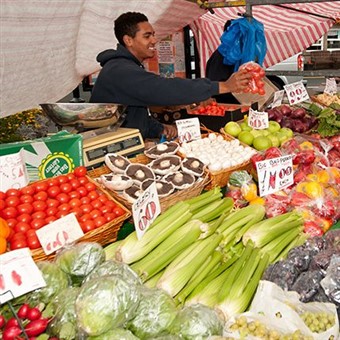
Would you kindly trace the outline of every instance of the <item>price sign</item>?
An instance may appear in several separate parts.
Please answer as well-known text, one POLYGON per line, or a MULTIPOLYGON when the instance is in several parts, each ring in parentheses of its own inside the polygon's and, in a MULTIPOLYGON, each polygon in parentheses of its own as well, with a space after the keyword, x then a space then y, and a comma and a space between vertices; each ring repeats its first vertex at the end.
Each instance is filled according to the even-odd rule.
POLYGON ((293 172, 293 162, 292 164, 293 155, 287 155, 285 156, 279 157, 262 161, 256 162, 256 166, 258 178, 260 197, 264 196, 281 190, 289 186, 294 183, 293 172))
POLYGON ((176 124, 178 132, 178 136, 180 143, 187 142, 194 140, 201 139, 200 124, 199 120, 196 116, 195 118, 190 118, 186 119, 176 120, 176 124))
POLYGON ((36 231, 37 236, 46 255, 50 254, 58 250, 66 245, 71 243, 82 237, 84 234, 74 214, 71 213, 37 230, 36 231))
POLYGON ((0 255, 1 272, 0 273, 0 305, 14 298, 22 295, 39 288, 47 286, 39 269, 32 258, 29 248, 21 248, 23 249, 14 250, 0 255))
POLYGON ((281 105, 282 103, 282 102, 284 95, 284 90, 279 90, 281 91, 276 91, 274 94, 273 102, 272 103, 271 107, 273 108, 281 105))
POLYGON ((256 111, 251 108, 250 107, 248 118, 248 125, 254 129, 259 129, 257 130, 268 128, 269 124, 268 119, 268 113, 266 112, 262 112, 256 111))
POLYGON ((158 215, 160 214, 161 210, 155 182, 153 182, 143 193, 136 201, 132 206, 132 210, 134 223, 138 239, 141 239, 148 228, 158 215))
POLYGON ((333 95, 337 93, 337 85, 335 79, 336 78, 327 78, 326 80, 326 84, 325 88, 324 93, 331 95, 333 95))
POLYGON ((285 84, 284 88, 286 92, 289 102, 291 105, 295 104, 309 100, 309 96, 307 91, 305 87, 301 81, 290 84, 286 85, 285 84))

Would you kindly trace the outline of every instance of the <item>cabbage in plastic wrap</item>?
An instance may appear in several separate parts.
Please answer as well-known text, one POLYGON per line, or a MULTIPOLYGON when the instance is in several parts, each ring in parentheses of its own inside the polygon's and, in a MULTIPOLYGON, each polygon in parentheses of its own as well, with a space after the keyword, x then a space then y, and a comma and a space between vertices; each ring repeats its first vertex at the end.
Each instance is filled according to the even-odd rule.
POLYGON ((86 339, 88 340, 136 340, 140 339, 133 335, 133 333, 128 330, 121 328, 116 328, 114 329, 109 331, 105 333, 98 336, 91 336, 86 339))
POLYGON ((55 263, 46 261, 41 261, 36 263, 41 272, 46 283, 46 286, 36 290, 31 293, 29 300, 33 303, 41 303, 41 302, 46 304, 50 302, 54 297, 64 289, 70 285, 71 283, 69 276, 56 265, 55 263))
POLYGON ((104 250, 100 244, 93 242, 81 242, 64 248, 58 253, 55 259, 56 264, 66 273, 69 275, 72 281, 73 285, 77 285, 80 286, 85 277, 91 273, 96 267, 105 261, 105 254, 104 250))
POLYGON ((120 262, 119 262, 112 260, 108 260, 98 266, 85 278, 85 282, 98 277, 110 275, 116 275, 116 274, 120 275, 128 282, 132 284, 134 284, 141 285, 142 283, 141 279, 139 277, 127 264, 120 262))
POLYGON ((206 306, 199 304, 184 307, 183 309, 178 312, 177 316, 169 328, 169 332, 172 334, 177 335, 183 339, 188 340, 200 340, 213 335, 223 335, 223 323, 219 318, 214 310, 206 306))
POLYGON ((75 308, 75 302, 78 295, 80 291, 80 287, 70 287, 64 290, 59 294, 56 297, 47 307, 47 310, 50 310, 53 318, 49 324, 48 329, 48 333, 51 335, 56 336, 60 339, 70 340, 76 338, 78 329, 77 324, 75 308))
POLYGON ((141 339, 148 339, 162 334, 171 325, 177 314, 177 309, 173 299, 165 291, 155 288, 148 289, 150 288, 143 287, 141 290, 141 297, 139 305, 136 311, 135 316, 128 324, 127 328, 129 329, 137 336, 141 339))
POLYGON ((82 285, 81 289, 76 301, 76 312, 78 324, 82 330, 91 336, 97 336, 115 328, 121 327, 129 320, 133 318, 140 299, 140 293, 138 287, 131 284, 118 275, 105 276, 90 280, 86 282, 82 285))

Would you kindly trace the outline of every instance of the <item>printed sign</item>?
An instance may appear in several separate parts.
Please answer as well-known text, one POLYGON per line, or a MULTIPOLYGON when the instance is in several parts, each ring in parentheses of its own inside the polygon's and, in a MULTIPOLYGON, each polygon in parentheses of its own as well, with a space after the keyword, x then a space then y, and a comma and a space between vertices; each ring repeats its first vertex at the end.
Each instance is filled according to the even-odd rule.
POLYGON ((273 108, 281 105, 282 103, 282 102, 284 95, 284 90, 279 90, 281 91, 276 91, 274 94, 273 102, 272 103, 271 107, 273 108))
POLYGON ((1 270, 0 275, 0 305, 14 298, 22 295, 39 288, 47 286, 42 274, 32 258, 29 248, 23 248, 15 250, 0 255, 1 270))
POLYGON ((254 129, 259 129, 257 130, 269 128, 268 127, 269 125, 268 118, 268 113, 266 112, 262 112, 256 111, 251 108, 249 110, 248 121, 248 125, 254 129))
POLYGON ((66 245, 75 241, 83 236, 84 234, 74 214, 72 213, 55 221, 37 230, 36 231, 37 236, 46 255, 48 255, 58 250, 66 245))
POLYGON ((337 93, 337 85, 335 79, 336 78, 327 78, 326 81, 326 86, 324 92, 325 93, 331 95, 333 95, 337 93))
POLYGON ((178 132, 178 136, 180 143, 187 142, 194 140, 201 139, 200 124, 199 120, 196 116, 195 118, 190 118, 186 119, 176 120, 176 124, 178 132))
POLYGON ((157 192, 156 184, 154 181, 143 193, 136 201, 132 206, 132 210, 134 223, 138 239, 141 239, 148 228, 159 214, 161 211, 160 204, 157 192))
POLYGON ((310 99, 307 91, 305 87, 301 81, 290 84, 284 86, 289 102, 289 104, 293 105, 302 102, 306 101, 310 99))
POLYGON ((293 174, 293 165, 292 160, 294 156, 292 155, 288 155, 279 157, 262 161, 256 162, 256 166, 258 178, 260 197, 265 196, 279 191, 289 186, 294 183, 293 174))

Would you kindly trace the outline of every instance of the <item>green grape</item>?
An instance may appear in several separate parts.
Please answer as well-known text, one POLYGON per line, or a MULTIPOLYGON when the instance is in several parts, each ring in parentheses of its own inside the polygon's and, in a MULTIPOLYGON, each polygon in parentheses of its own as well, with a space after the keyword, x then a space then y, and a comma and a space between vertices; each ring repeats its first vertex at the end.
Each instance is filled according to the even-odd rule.
POLYGON ((240 326, 247 325, 247 320, 245 316, 241 316, 236 319, 236 323, 240 326))
POLYGON ((235 323, 233 324, 229 327, 231 329, 229 330, 236 331, 240 328, 239 327, 238 324, 235 323))

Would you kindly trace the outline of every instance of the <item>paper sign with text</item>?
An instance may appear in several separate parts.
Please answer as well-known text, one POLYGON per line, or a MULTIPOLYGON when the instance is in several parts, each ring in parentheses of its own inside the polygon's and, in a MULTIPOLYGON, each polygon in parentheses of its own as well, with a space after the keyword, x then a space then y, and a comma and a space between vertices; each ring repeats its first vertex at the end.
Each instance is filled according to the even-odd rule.
POLYGON ((303 85, 302 81, 301 81, 290 84, 284 86, 289 102, 289 104, 294 105, 298 103, 306 101, 310 99, 307 91, 304 85, 303 85))
POLYGON ((48 255, 58 250, 66 245, 71 243, 81 238, 84 234, 74 214, 71 213, 37 230, 36 231, 37 236, 46 255, 48 255))
POLYGON ((1 266, 0 277, 0 305, 12 299, 47 285, 39 269, 32 258, 29 248, 22 248, 15 250, 0 255, 0 262, 1 266))
POLYGON ((155 182, 153 182, 138 198, 132 206, 132 210, 134 223, 138 239, 141 239, 148 228, 158 215, 160 214, 161 210, 159 199, 155 182))
POLYGON ((272 103, 271 107, 273 108, 281 105, 282 103, 282 102, 284 95, 284 90, 279 90, 281 91, 276 91, 274 94, 273 102, 272 103))
POLYGON ((268 113, 266 112, 262 112, 254 110, 251 107, 249 110, 248 120, 248 124, 251 128, 260 130, 268 128, 269 124, 268 119, 268 113))
POLYGON ((333 95, 337 93, 337 86, 335 78, 327 78, 326 80, 326 84, 325 88, 324 93, 331 95, 333 95))
POLYGON ((26 167, 23 152, 22 150, 18 152, 8 155, 0 156, 0 190, 4 192, 12 188, 19 189, 28 185, 29 179, 26 167))
POLYGON ((176 124, 178 132, 178 136, 180 143, 187 142, 194 140, 200 139, 201 137, 200 124, 199 120, 196 116, 195 118, 190 118, 186 119, 176 120, 176 124))
POLYGON ((279 157, 262 161, 256 162, 256 166, 258 179, 259 192, 261 197, 277 192, 289 186, 294 183, 293 172, 293 165, 292 160, 295 155, 287 155, 285 156, 279 157))

